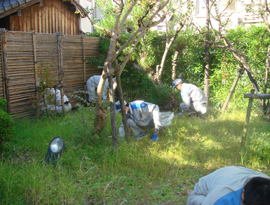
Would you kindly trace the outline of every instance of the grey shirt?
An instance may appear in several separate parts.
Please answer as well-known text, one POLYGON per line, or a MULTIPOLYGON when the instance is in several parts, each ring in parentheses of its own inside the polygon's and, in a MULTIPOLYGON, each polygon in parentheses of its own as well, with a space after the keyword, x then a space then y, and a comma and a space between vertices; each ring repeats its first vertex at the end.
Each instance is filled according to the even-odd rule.
POLYGON ((262 177, 269 178, 268 176, 260 172, 255 171, 250 169, 239 166, 229 166, 217 170, 210 174, 200 178, 193 191, 189 196, 187 201, 187 205, 225 205, 223 204, 230 205, 241 205, 241 196, 243 189, 245 185, 251 178, 256 177, 262 177))
POLYGON ((195 104, 198 103, 202 103, 200 104, 207 103, 207 101, 206 96, 204 94, 201 89, 196 86, 192 84, 183 83, 182 86, 181 91, 181 95, 183 102, 187 105, 187 109, 189 108, 191 103, 195 104))

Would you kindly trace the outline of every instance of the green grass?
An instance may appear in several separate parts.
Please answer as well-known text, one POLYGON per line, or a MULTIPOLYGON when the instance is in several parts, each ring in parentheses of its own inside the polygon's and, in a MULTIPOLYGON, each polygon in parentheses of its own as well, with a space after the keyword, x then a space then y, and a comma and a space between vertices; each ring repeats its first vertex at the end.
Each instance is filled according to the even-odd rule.
MULTIPOLYGON (((3 144, 1 148, 0 173, 0 204, 146 204, 185 204, 187 199, 187 190, 192 189, 199 178, 219 168, 230 165, 238 165, 261 171, 270 175, 270 128, 269 123, 264 120, 261 115, 252 114, 248 133, 247 152, 241 155, 240 145, 245 121, 246 111, 238 111, 222 114, 212 112, 206 119, 184 117, 180 118, 175 117, 171 125, 163 129, 159 135, 159 140, 156 144, 151 141, 151 136, 138 140, 132 139, 130 143, 121 141, 118 149, 113 151, 111 135, 110 118, 108 117, 108 125, 99 137, 91 137, 89 133, 93 127, 93 108, 82 108, 76 112, 68 113, 67 116, 54 118, 44 117, 36 123, 34 119, 23 119, 15 121, 15 131, 13 139, 3 144), (66 149, 61 159, 55 168, 51 165, 47 165, 44 161, 50 140, 57 136, 62 137, 66 143, 66 149)), ((118 127, 121 120, 120 113, 117 117, 118 127)))

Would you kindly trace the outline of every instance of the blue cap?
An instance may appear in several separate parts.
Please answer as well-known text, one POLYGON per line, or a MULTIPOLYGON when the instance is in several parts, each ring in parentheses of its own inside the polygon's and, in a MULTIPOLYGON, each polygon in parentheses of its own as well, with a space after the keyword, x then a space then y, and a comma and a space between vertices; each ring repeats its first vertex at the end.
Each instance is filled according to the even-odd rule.
POLYGON ((177 86, 179 84, 183 84, 183 83, 182 79, 177 79, 173 81, 172 85, 172 89, 176 88, 174 87, 177 86))

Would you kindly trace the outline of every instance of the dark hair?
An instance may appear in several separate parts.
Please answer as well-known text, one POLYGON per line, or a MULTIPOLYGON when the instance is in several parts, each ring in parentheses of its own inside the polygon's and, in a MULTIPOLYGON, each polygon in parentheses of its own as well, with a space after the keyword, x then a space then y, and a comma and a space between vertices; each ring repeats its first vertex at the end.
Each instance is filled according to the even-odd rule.
POLYGON ((261 177, 253 177, 244 187, 244 199, 243 203, 246 205, 269 205, 270 203, 270 179, 261 177))
POLYGON ((124 106, 128 107, 129 105, 129 103, 125 103, 127 104, 124 106))

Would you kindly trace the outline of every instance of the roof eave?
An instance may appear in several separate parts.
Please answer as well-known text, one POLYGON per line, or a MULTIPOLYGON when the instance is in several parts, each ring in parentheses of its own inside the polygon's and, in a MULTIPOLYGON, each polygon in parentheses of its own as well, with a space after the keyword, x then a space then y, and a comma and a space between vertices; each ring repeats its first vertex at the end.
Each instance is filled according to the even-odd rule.
POLYGON ((26 3, 20 4, 16 4, 18 5, 17 7, 13 7, 13 5, 9 7, 5 7, 4 9, 0 10, 0 19, 1 19, 16 12, 20 10, 28 7, 40 2, 42 0, 35 0, 29 1, 30 0, 26 1, 24 2, 26 3))

